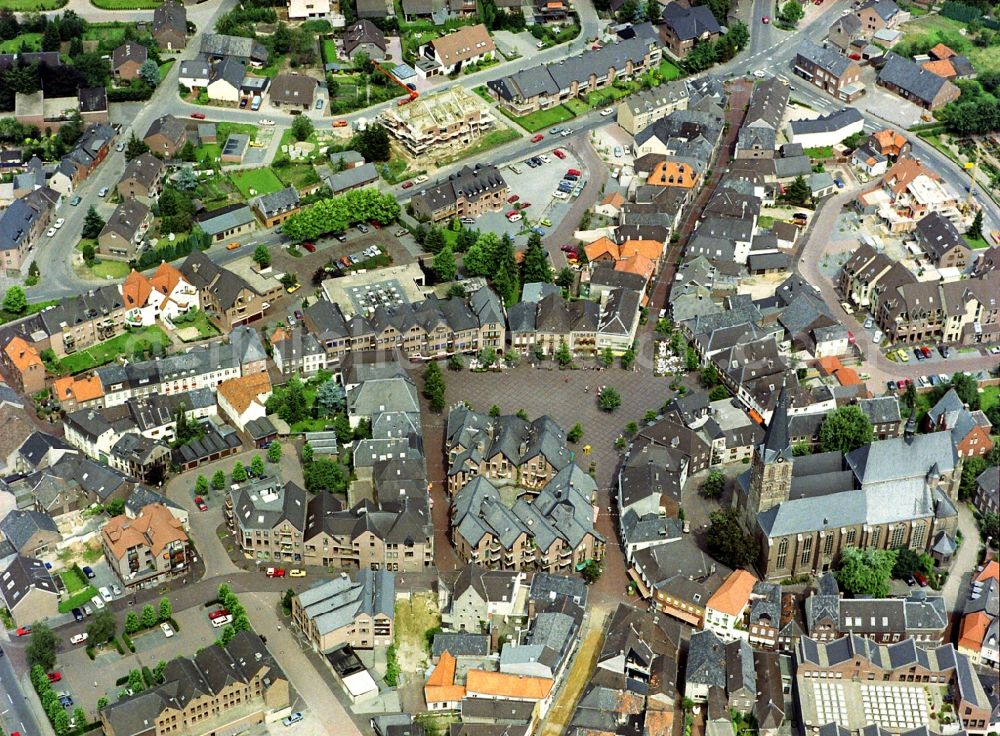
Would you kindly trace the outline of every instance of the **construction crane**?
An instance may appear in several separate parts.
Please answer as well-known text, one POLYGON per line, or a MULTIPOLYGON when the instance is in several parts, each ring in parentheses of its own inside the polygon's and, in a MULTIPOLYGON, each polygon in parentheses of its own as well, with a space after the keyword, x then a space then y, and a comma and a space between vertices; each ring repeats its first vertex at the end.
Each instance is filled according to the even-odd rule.
POLYGON ((415 90, 410 88, 393 74, 380 65, 376 64, 376 68, 383 74, 403 89, 407 96, 407 97, 400 99, 397 103, 398 106, 402 106, 410 103, 414 101, 419 97, 419 93, 415 90))

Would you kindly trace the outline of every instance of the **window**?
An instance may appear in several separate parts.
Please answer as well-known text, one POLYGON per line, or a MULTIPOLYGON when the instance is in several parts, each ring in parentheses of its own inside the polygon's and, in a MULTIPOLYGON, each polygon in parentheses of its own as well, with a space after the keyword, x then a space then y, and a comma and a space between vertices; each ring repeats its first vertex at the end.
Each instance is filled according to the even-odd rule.
POLYGON ((902 546, 903 538, 906 530, 905 525, 899 523, 892 531, 889 545, 890 549, 896 549, 902 546))
POLYGON ((782 569, 786 566, 786 562, 788 546, 788 542, 787 538, 783 538, 780 542, 778 548, 778 555, 776 561, 776 568, 782 569))
POLYGON ((869 546, 875 548, 879 546, 880 537, 881 533, 881 527, 877 527, 872 530, 870 537, 869 546))
POLYGON ((824 541, 824 555, 828 556, 832 554, 833 548, 833 541, 834 539, 832 534, 827 534, 824 541))
POLYGON ((809 563, 811 555, 811 550, 813 539, 812 537, 808 537, 803 542, 800 558, 800 564, 804 565, 809 563))
POLYGON ((845 544, 846 546, 850 547, 854 546, 856 538, 856 528, 851 528, 847 530, 845 544))
POLYGON ((914 524, 912 533, 910 547, 916 549, 922 549, 925 547, 926 539, 927 527, 926 523, 921 521, 914 524))

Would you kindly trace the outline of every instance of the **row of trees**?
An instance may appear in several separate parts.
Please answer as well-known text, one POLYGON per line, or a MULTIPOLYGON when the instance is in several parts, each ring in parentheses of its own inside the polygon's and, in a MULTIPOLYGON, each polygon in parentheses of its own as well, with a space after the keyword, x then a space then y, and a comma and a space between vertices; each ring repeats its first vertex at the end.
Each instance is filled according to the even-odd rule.
POLYGON ((705 70, 717 63, 723 63, 732 59, 741 50, 746 47, 749 40, 749 30, 745 24, 737 20, 729 29, 727 33, 716 40, 707 40, 697 43, 689 55, 679 63, 686 72, 697 73, 705 70))
POLYGON ((340 195, 320 201, 292 216, 283 225, 283 232, 293 240, 300 241, 314 238, 332 232, 344 232, 353 222, 374 220, 383 224, 388 224, 396 220, 400 212, 400 206, 392 194, 382 194, 372 187, 350 191, 340 195))

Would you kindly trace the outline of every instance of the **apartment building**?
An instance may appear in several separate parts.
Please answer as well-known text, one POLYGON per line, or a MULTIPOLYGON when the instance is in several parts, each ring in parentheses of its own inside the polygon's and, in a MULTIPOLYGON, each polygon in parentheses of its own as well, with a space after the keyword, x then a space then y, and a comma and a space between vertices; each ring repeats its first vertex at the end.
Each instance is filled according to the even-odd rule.
POLYGON ((30 396, 44 389, 46 369, 37 349, 22 338, 16 335, 7 342, 0 357, 16 388, 21 392, 30 396))
POLYGON ((228 334, 236 326, 245 325, 260 320, 270 305, 245 279, 233 272, 217 265, 201 252, 197 251, 190 254, 181 266, 180 271, 186 280, 199 291, 201 308, 219 329, 228 334))
POLYGON ((144 236, 153 219, 151 210, 145 205, 134 199, 127 199, 118 205, 98 236, 97 252, 102 256, 111 260, 132 261, 141 250, 144 236))
POLYGON ((111 518, 101 529, 101 540, 105 556, 117 578, 127 592, 158 586, 175 577, 186 574, 189 562, 189 539, 180 521, 163 504, 152 504, 143 508, 134 519, 124 514, 111 518))
POLYGON ((190 657, 177 657, 169 662, 163 672, 164 683, 104 706, 99 712, 102 727, 108 736, 133 736, 137 733, 150 736, 167 736, 180 733, 196 736, 207 736, 224 730, 238 732, 279 720, 292 706, 288 679, 256 632, 240 632, 226 645, 214 643, 190 657))
POLYGON ((799 46, 792 68, 796 74, 837 99, 850 103, 865 93, 865 87, 861 79, 861 69, 858 63, 830 48, 824 47, 807 40, 799 46))
POLYGON ((478 165, 474 167, 466 166, 446 179, 415 194, 411 200, 415 215, 420 218, 436 222, 446 219, 467 217, 476 218, 486 212, 500 210, 507 206, 508 185, 496 167, 490 164, 483 166, 478 165))
POLYGON ((316 583, 292 598, 292 623, 303 634, 314 650, 321 653, 328 652, 345 644, 355 649, 370 649, 392 645, 395 601, 395 573, 383 570, 360 569, 354 582, 345 572, 332 579, 316 583))
POLYGON ((676 110, 687 109, 689 96, 687 85, 683 82, 675 80, 662 85, 627 96, 618 104, 616 120, 623 129, 633 136, 657 120, 676 110))
POLYGON ((2 268, 8 271, 19 271, 28 255, 49 224, 53 210, 60 199, 60 194, 46 185, 16 199, 0 213, 0 254, 2 254, 2 268))
POLYGON ((290 481, 284 483, 276 476, 246 483, 228 493, 225 501, 224 514, 230 530, 235 536, 240 548, 247 558, 271 562, 302 562, 303 535, 305 531, 307 496, 305 490, 290 481))
POLYGON ((384 127, 414 157, 449 147, 463 147, 471 144, 494 127, 495 121, 485 104, 473 93, 460 85, 455 85, 446 91, 431 95, 422 95, 416 100, 407 105, 390 107, 382 113, 381 120, 384 127))
POLYGON ((905 598, 843 599, 839 594, 820 590, 805 599, 806 625, 808 636, 818 641, 828 641, 849 636, 861 636, 881 644, 891 644, 910 639, 920 646, 937 646, 944 643, 944 635, 949 623, 944 599, 940 596, 929 596, 924 590, 914 590, 905 598))

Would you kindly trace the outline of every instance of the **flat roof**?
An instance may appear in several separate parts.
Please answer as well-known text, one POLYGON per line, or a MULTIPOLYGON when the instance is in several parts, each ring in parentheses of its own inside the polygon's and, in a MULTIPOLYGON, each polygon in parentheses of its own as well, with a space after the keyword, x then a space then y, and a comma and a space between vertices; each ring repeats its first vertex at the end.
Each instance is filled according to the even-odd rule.
POLYGON ((322 287, 327 300, 340 306, 345 315, 349 317, 355 314, 368 314, 369 309, 382 304, 389 308, 401 306, 408 303, 418 303, 424 300, 422 286, 424 282, 424 273, 416 262, 403 265, 378 269, 361 273, 355 272, 333 279, 328 279, 323 282, 322 287))

